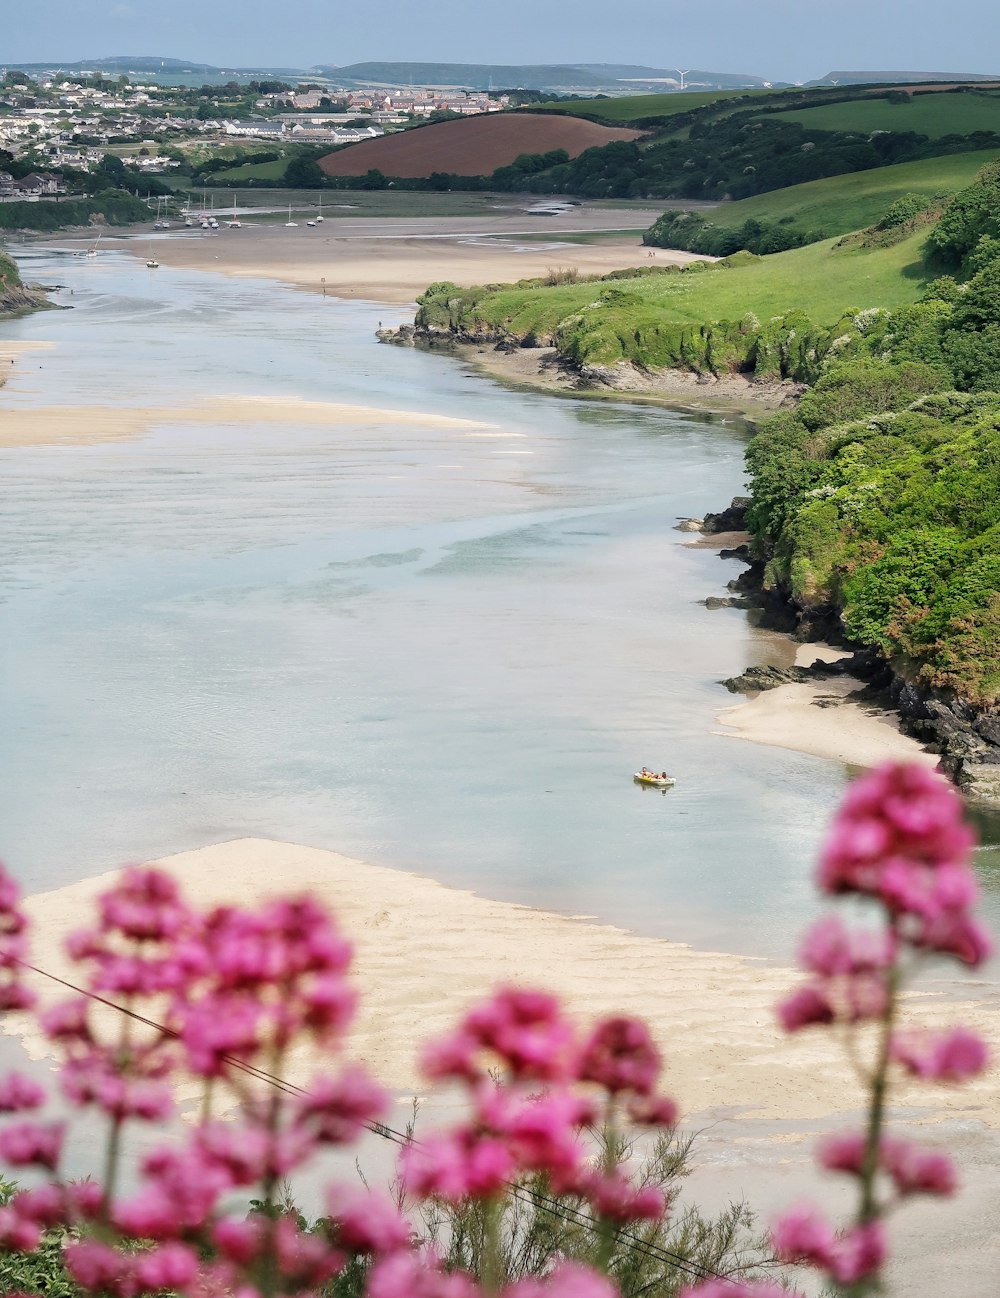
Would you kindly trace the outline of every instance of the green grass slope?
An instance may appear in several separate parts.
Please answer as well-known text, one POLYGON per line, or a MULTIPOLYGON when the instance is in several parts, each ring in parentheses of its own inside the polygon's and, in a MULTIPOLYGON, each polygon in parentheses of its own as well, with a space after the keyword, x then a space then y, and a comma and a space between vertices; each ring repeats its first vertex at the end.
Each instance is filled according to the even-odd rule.
POLYGON ((749 219, 787 222, 806 229, 821 229, 829 236, 840 235, 865 227, 877 221, 897 198, 909 193, 917 193, 930 197, 954 193, 970 184, 981 167, 996 157, 995 151, 989 150, 922 160, 817 180, 722 205, 709 215, 712 223, 727 228, 737 228, 749 219))
POLYGON ((915 132, 936 139, 950 134, 967 135, 977 131, 1000 131, 1000 96, 981 91, 977 93, 931 93, 915 95, 906 103, 890 102, 887 98, 866 97, 809 108, 791 109, 778 115, 778 120, 797 122, 808 128, 832 131, 849 131, 868 134, 874 131, 915 132))
POLYGON ((758 90, 732 90, 728 91, 680 92, 602 99, 567 100, 530 106, 532 112, 544 109, 619 123, 655 117, 666 118, 735 99, 751 99, 755 97, 773 95, 774 91, 758 90))
POLYGON ((740 319, 749 311, 763 320, 797 308, 818 324, 834 324, 846 310, 901 306, 917 301, 928 278, 921 259, 924 231, 888 249, 836 249, 834 239, 732 266, 718 265, 698 273, 686 272, 615 280, 611 285, 588 282, 548 286, 509 286, 481 297, 471 311, 476 322, 506 328, 515 334, 549 338, 568 316, 592 312, 594 333, 601 333, 601 292, 624 292, 665 321, 692 323, 740 319))

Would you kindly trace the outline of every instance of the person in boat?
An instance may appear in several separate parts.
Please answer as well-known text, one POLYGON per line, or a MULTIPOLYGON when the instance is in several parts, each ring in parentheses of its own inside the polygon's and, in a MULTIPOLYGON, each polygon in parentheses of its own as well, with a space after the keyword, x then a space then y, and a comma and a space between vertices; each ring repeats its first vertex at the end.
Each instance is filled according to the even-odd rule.
POLYGON ((668 778, 666 771, 663 771, 661 776, 659 777, 665 780, 668 778))

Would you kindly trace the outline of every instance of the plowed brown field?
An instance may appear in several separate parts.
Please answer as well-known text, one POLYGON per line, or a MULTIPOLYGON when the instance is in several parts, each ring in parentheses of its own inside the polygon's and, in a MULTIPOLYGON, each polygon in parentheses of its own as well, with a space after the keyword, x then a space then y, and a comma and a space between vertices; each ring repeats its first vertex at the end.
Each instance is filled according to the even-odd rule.
POLYGON ((496 168, 511 164, 520 154, 539 154, 562 148, 573 158, 589 148, 618 140, 634 140, 643 134, 632 129, 607 127, 576 117, 522 113, 496 113, 443 122, 362 142, 322 158, 318 164, 329 176, 360 176, 375 168, 388 177, 417 178, 440 172, 466 176, 491 174, 496 168))

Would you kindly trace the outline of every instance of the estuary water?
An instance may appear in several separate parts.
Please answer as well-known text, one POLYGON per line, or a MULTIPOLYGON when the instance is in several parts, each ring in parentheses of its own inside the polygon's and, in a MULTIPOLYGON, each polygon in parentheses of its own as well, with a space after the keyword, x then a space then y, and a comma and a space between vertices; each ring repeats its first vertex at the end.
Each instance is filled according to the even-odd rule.
POLYGON ((0 850, 31 892, 55 887, 123 863, 249 835, 317 845, 507 899, 729 950, 787 957, 812 906, 811 858, 848 773, 837 763, 713 735, 715 711, 733 701, 717 682, 782 650, 737 610, 708 611, 699 603, 739 571, 673 528, 677 518, 720 507, 743 488, 743 434, 736 424, 651 407, 571 400, 507 389, 446 358, 376 344, 373 329, 402 315, 394 308, 324 299, 265 281, 156 269, 119 253, 86 260, 36 249, 21 259, 26 277, 63 285, 54 300, 70 308, 3 324, 3 338, 51 344, 28 353, 0 401, 21 411, 65 405, 68 429, 86 406, 143 412, 136 428, 114 440, 2 449, 3 539, 0 554, 0 850), (671 770, 679 784, 666 794, 636 788, 630 774, 642 764, 671 770))

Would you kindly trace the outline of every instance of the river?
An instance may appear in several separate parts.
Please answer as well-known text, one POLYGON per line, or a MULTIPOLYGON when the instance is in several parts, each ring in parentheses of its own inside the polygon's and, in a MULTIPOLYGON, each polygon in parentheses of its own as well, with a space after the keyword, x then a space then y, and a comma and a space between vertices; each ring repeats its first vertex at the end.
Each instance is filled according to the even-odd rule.
POLYGON ((717 682, 781 650, 741 612, 700 605, 739 571, 673 528, 677 518, 720 507, 743 488, 743 436, 736 424, 649 407, 563 399, 508 389, 441 357, 376 344, 373 329, 400 316, 397 309, 321 298, 267 282, 146 267, 121 253, 84 260, 36 248, 20 259, 25 277, 64 285, 54 300, 73 310, 44 312, 2 325, 3 337, 53 344, 30 352, 1 399, 20 408, 105 406, 150 410, 142 434, 111 441, 0 450, 5 538, 0 559, 0 818, 4 858, 32 892, 55 887, 120 864, 248 835, 310 843, 503 898, 732 951, 787 958, 812 907, 811 858, 848 773, 835 762, 713 735, 715 711, 732 701, 717 682), (288 400, 287 417, 236 415, 215 398, 247 395, 288 400), (636 788, 630 774, 641 764, 670 768, 679 784, 666 794, 636 788), (301 399, 352 409, 301 416, 301 399))

